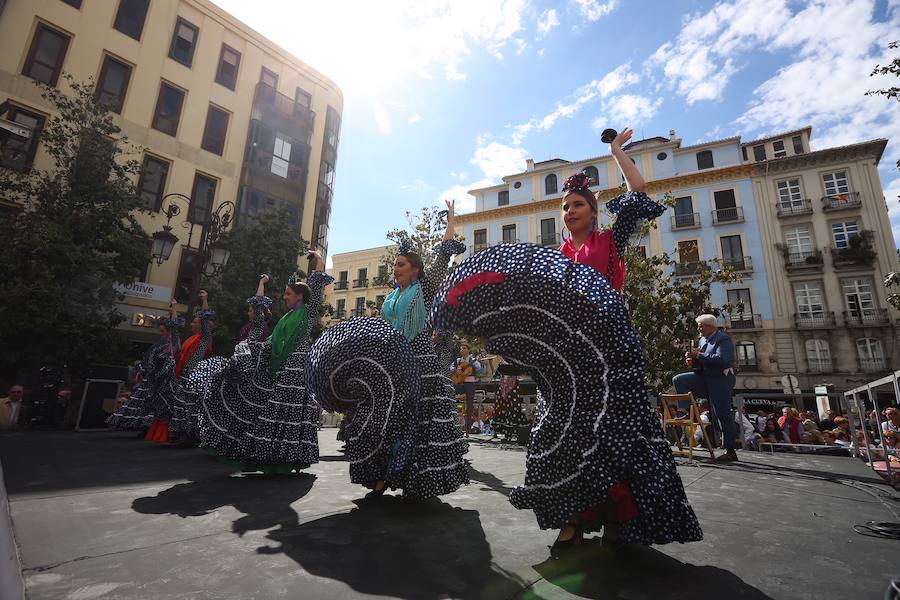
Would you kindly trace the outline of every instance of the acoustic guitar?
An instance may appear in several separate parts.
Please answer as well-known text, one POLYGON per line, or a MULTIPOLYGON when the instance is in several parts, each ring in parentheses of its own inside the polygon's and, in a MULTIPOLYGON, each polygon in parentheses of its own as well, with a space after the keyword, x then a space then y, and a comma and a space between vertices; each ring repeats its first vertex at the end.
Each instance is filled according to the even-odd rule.
POLYGON ((451 376, 453 383, 457 385, 464 383, 467 377, 474 375, 474 366, 467 361, 462 361, 451 376))

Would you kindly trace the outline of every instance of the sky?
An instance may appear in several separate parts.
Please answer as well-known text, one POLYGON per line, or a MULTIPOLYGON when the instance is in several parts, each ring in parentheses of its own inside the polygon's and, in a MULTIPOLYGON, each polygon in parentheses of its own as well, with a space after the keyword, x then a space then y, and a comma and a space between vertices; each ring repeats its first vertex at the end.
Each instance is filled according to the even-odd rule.
POLYGON ((345 99, 331 222, 330 255, 383 245, 387 230, 405 225, 405 214, 453 198, 460 213, 475 209, 469 189, 500 183, 501 177, 524 170, 526 158, 578 160, 608 153, 598 134, 606 127, 633 127, 637 139, 676 132, 686 145, 738 135, 747 140, 812 125, 812 150, 878 138, 891 140, 879 166, 895 239, 900 241, 900 173, 895 164, 900 157, 900 102, 863 94, 868 90, 900 84, 896 77, 869 77, 875 64, 888 64, 900 51, 887 49, 888 42, 900 39, 900 0, 736 0, 730 1, 570 0, 553 3, 534 0, 212 0, 220 6, 340 85, 345 99))

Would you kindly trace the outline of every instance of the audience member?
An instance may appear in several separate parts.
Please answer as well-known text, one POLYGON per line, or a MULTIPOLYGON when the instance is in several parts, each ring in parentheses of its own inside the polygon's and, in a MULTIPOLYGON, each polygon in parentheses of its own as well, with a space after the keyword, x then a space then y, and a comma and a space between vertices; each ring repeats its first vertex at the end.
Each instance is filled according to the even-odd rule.
POLYGON ((7 396, 0 399, 0 429, 12 430, 19 429, 25 422, 24 388, 22 385, 17 384, 10 387, 7 396))

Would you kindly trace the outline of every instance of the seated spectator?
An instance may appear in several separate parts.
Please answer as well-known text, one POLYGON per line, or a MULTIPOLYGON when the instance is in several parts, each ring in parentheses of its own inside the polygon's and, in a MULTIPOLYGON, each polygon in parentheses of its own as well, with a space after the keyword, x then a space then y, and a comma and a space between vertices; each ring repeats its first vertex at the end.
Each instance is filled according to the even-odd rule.
POLYGON ((24 386, 17 384, 10 387, 7 393, 7 397, 0 398, 0 429, 6 429, 10 430, 19 429, 25 421, 25 417, 26 407, 23 399, 24 393, 24 386))
POLYGON ((849 435, 847 432, 840 428, 833 430, 833 434, 835 435, 837 444, 846 447, 850 447, 851 443, 849 435))
POLYGON ((761 443, 780 444, 790 443, 789 439, 780 427, 777 420, 772 415, 766 422, 765 428, 761 436, 761 443))
POLYGON ((887 432, 900 433, 900 411, 896 408, 892 407, 885 410, 886 420, 880 424, 883 432, 887 432))
POLYGON ((839 445, 836 440, 836 436, 834 432, 829 430, 830 431, 825 431, 821 433, 823 439, 823 443, 828 446, 835 446, 839 445))
POLYGON ((838 427, 834 421, 835 416, 835 412, 831 409, 825 411, 821 417, 818 424, 821 431, 832 430, 838 427))
POLYGON ((833 419, 836 425, 836 429, 839 429, 847 434, 849 440, 850 432, 850 427, 849 420, 845 417, 840 416, 833 419))
POLYGON ((819 423, 819 417, 815 411, 809 410, 811 411, 806 411, 804 415, 802 415, 803 419, 801 420, 811 420, 818 425, 819 423))
POLYGON ((740 431, 742 430, 746 444, 742 449, 749 450, 759 450, 759 445, 758 443, 761 436, 755 429, 747 416, 736 410, 734 413, 735 422, 738 427, 737 431, 736 444, 741 445, 740 431))
POLYGON ((768 414, 763 410, 759 410, 754 420, 754 425, 757 432, 761 434, 765 431, 766 426, 766 422, 768 419, 768 414))
POLYGON ((789 439, 791 443, 795 444, 800 443, 800 438, 804 430, 802 423, 799 419, 799 410, 788 407, 782 408, 782 416, 778 421, 779 426, 789 439))
POLYGON ((807 419, 803 422, 804 432, 810 436, 813 441, 810 443, 819 444, 823 444, 824 442, 822 435, 817 425, 812 419, 807 419))

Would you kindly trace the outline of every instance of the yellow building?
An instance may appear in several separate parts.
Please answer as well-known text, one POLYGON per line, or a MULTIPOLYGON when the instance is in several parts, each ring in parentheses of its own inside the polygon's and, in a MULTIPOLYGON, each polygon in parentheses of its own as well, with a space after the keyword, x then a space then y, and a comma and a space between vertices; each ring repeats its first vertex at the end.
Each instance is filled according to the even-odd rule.
POLYGON ((164 313, 171 295, 184 302, 198 270, 196 248, 205 220, 226 202, 235 203, 237 222, 270 210, 285 208, 302 237, 326 253, 343 97, 335 83, 207 0, 0 0, 0 116, 7 130, 18 128, 28 133, 20 153, 0 157, 2 168, 49 167, 48 159, 39 148, 40 130, 51 116, 51 107, 41 97, 35 80, 66 88, 61 72, 71 73, 77 81, 96 80, 99 98, 116 114, 117 123, 132 142, 142 147, 142 173, 136 184, 151 213, 137 216, 147 233, 159 232, 165 223, 164 208, 174 202, 182 211, 171 223, 179 241, 168 262, 149 264, 144 279, 125 290, 126 300, 118 309, 128 318, 121 326, 135 342, 155 339, 155 318, 164 313), (166 196, 174 192, 190 197, 189 202, 166 196))
POLYGON ((368 316, 376 312, 392 289, 389 285, 391 274, 383 260, 393 247, 384 246, 332 255, 333 266, 329 271, 336 281, 326 289, 325 298, 334 310, 331 322, 355 316, 368 316))

